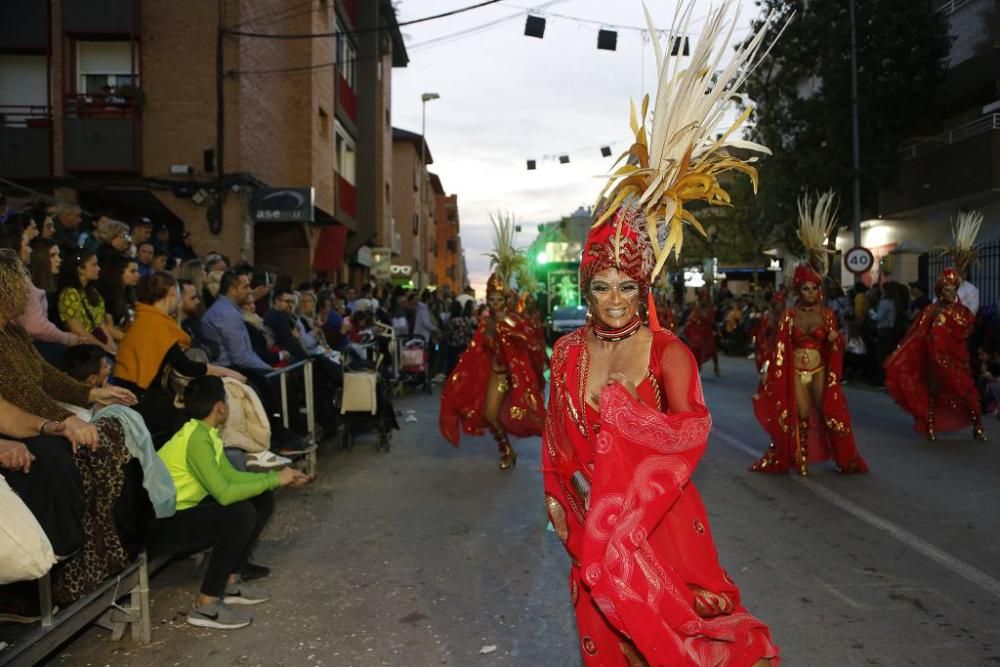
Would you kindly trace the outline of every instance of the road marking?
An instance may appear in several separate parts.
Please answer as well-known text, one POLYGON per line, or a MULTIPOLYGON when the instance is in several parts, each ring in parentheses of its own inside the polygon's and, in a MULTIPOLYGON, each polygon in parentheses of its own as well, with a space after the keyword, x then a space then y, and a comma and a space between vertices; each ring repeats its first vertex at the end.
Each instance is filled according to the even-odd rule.
MULTIPOLYGON (((790 475, 794 480, 816 495, 858 519, 887 534, 910 548, 995 596, 1000 599, 1000 581, 979 569, 927 542, 894 523, 875 514, 810 478, 804 478, 798 475, 790 475)), ((712 434, 727 444, 756 458, 761 453, 735 437, 714 428, 712 434)))

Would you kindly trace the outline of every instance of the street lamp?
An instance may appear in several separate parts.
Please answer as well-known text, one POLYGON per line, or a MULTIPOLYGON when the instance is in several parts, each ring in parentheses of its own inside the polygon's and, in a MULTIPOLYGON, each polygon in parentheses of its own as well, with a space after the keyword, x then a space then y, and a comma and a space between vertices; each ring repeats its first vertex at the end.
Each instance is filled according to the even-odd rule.
MULTIPOLYGON (((420 208, 419 219, 422 224, 426 224, 425 215, 425 197, 426 195, 424 182, 427 180, 427 156, 426 127, 426 102, 441 98, 439 94, 431 92, 426 92, 421 95, 422 109, 421 138, 421 151, 422 163, 425 173, 420 181, 420 197, 419 204, 420 208)), ((416 245, 418 258, 423 255, 423 249, 419 241, 420 237, 418 232, 416 245)))

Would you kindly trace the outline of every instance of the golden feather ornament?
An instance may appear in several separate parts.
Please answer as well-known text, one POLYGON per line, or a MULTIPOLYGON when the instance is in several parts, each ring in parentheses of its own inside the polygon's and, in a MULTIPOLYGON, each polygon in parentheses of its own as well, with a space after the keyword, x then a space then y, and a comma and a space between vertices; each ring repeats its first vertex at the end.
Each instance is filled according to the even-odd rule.
POLYGON ((968 267, 976 260, 977 249, 975 244, 984 218, 984 216, 979 210, 961 211, 952 222, 953 245, 944 250, 955 260, 956 267, 963 277, 967 276, 968 267))
MULTIPOLYGON (((598 198, 596 227, 610 219, 622 206, 639 208, 645 219, 645 230, 653 249, 656 261, 649 279, 653 282, 671 253, 680 254, 685 224, 706 235, 702 225, 684 205, 694 200, 717 206, 731 206, 730 196, 718 179, 724 173, 732 171, 746 174, 751 180, 755 194, 757 189, 756 157, 745 158, 732 154, 731 149, 770 154, 765 146, 733 137, 751 115, 753 108, 738 92, 751 71, 767 52, 760 52, 771 16, 755 34, 734 48, 729 48, 738 19, 738 0, 725 0, 716 8, 710 10, 685 68, 679 56, 666 56, 648 9, 644 6, 648 29, 656 54, 658 85, 647 130, 650 97, 645 95, 637 115, 634 99, 630 105, 630 124, 635 142, 616 160, 613 171, 598 198), (745 107, 735 120, 726 125, 726 117, 742 103, 745 107)), ((688 33, 696 0, 685 0, 679 6, 667 38, 688 33)))
POLYGON ((818 195, 814 201, 808 193, 803 194, 797 202, 799 223, 798 236, 806 250, 810 266, 822 276, 827 274, 829 267, 829 258, 835 251, 826 246, 831 235, 837 227, 837 216, 836 195, 831 188, 826 192, 818 195))

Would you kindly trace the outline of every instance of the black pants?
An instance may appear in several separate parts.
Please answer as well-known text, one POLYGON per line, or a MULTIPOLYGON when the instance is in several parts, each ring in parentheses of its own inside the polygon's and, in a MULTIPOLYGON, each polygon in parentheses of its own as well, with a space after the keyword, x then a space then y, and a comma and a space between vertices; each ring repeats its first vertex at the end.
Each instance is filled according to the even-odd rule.
POLYGON ((36 518, 51 542, 55 555, 67 556, 79 550, 83 544, 83 529, 82 524, 84 509, 83 488, 80 474, 74 461, 70 442, 60 437, 44 436, 20 439, 35 458, 29 473, 20 471, 2 470, 3 477, 36 518))
POLYGON ((877 329, 877 373, 876 377, 879 385, 884 384, 885 378, 885 371, 884 366, 885 362, 895 349, 897 340, 895 332, 892 328, 886 327, 877 329))
POLYGON ((174 516, 154 521, 151 527, 147 548, 151 556, 192 553, 211 547, 208 567, 200 591, 204 596, 223 597, 229 576, 241 572, 273 510, 274 502, 273 492, 269 491, 250 499, 227 506, 220 505, 210 496, 195 507, 178 511, 174 516))

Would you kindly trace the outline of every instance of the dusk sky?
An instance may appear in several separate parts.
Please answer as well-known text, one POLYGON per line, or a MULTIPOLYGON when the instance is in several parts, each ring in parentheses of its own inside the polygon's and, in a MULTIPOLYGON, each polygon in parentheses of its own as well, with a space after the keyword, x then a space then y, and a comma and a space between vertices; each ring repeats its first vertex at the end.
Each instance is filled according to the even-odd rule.
MULTIPOLYGON (((517 244, 526 247, 536 236, 537 224, 555 220, 593 202, 614 159, 630 144, 629 99, 655 92, 656 78, 653 46, 638 30, 618 28, 617 51, 597 50, 598 29, 645 25, 641 0, 558 0, 537 2, 505 1, 451 17, 402 28, 410 58, 408 67, 393 70, 393 126, 417 132, 421 129, 421 93, 434 92, 442 97, 426 104, 426 138, 435 163, 429 168, 440 176, 446 193, 458 195, 463 244, 472 285, 482 297, 489 262, 482 254, 490 249, 489 214, 501 209, 511 212, 524 227, 517 244), (523 35, 527 10, 548 20, 543 40, 523 35), (600 146, 611 145, 613 158, 601 158, 600 146), (526 159, 537 159, 537 171, 526 170, 526 159), (568 153, 570 164, 560 164, 556 156, 568 153)), ((399 21, 407 21, 473 4, 471 0, 405 0, 399 4, 399 21)), ((647 0, 658 29, 668 29, 677 3, 673 0, 647 0)), ((758 8, 749 0, 742 2, 736 38, 743 37, 758 8)), ((699 31, 710 6, 696 7, 691 32, 699 31)))

